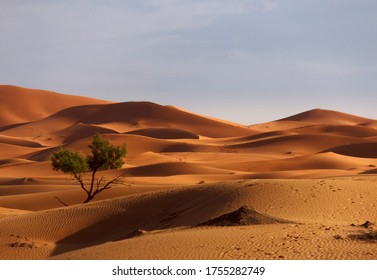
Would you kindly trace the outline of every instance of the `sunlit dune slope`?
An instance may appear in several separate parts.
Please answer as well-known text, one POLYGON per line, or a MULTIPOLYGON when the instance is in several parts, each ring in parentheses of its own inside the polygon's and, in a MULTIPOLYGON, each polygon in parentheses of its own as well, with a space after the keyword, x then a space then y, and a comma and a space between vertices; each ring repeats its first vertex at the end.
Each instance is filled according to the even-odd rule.
POLYGON ((31 89, 8 85, 0 85, 0 102, 1 106, 0 115, 0 127, 33 121, 44 118, 63 109, 75 106, 87 104, 105 104, 109 102, 86 97, 75 96, 71 95, 61 94, 54 92, 42 90, 31 89))
POLYGON ((314 109, 301 113, 279 120, 280 121, 296 121, 313 123, 317 124, 340 125, 353 125, 365 123, 372 121, 371 119, 364 118, 357 116, 340 112, 330 110, 318 109, 314 109))

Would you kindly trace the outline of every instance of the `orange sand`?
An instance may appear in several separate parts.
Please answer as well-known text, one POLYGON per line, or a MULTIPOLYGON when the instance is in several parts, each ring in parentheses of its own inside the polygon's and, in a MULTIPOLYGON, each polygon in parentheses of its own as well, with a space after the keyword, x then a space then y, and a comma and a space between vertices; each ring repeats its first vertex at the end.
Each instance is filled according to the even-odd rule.
POLYGON ((294 259, 377 259, 373 225, 366 227, 359 226, 366 221, 377 222, 377 174, 377 121, 334 111, 316 109, 269 123, 246 126, 191 113, 173 106, 164 106, 148 102, 132 102, 116 103, 12 86, 0 86, 0 259, 294 259), (128 152, 125 165, 119 171, 104 171, 99 175, 108 177, 125 174, 125 185, 117 185, 95 198, 93 202, 83 205, 84 193, 65 175, 51 169, 50 156, 61 145, 85 153, 91 138, 97 131, 117 145, 126 143, 128 152), (257 212, 262 222, 253 222, 255 217, 247 217, 251 222, 244 224, 232 220, 233 226, 198 225, 204 222, 238 210, 242 205, 257 212), (269 216, 275 222, 267 223, 269 216))

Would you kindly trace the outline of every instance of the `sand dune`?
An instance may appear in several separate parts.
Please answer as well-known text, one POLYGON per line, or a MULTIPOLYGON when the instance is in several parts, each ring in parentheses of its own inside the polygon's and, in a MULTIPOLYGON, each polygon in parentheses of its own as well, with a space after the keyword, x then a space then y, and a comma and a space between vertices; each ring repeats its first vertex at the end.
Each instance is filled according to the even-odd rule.
POLYGON ((377 129, 370 127, 363 126, 347 125, 312 125, 314 126, 309 126, 302 128, 297 128, 290 131, 295 133, 306 134, 329 134, 338 135, 361 138, 377 136, 377 129))
MULTIPOLYGON (((127 150, 127 156, 128 158, 132 157, 136 155, 140 155, 145 152, 159 152, 164 149, 170 145, 174 144, 166 141, 142 136, 129 134, 104 134, 104 138, 110 140, 113 144, 121 146, 121 145, 126 144, 127 150)), ((67 143, 63 145, 65 147, 69 149, 81 152, 84 154, 88 152, 88 146, 94 134, 90 135, 92 131, 94 132, 90 126, 88 130, 84 129, 83 131, 83 135, 78 135, 72 134, 72 142, 67 143), (87 136, 88 131, 90 136, 87 136)), ((30 160, 35 161, 49 161, 52 155, 52 153, 58 149, 58 145, 53 147, 49 147, 32 152, 24 155, 23 157, 30 160)), ((101 129, 97 130, 95 132, 101 131, 101 129)), ((61 142, 65 142, 64 138, 61 142)))
MULTIPOLYGON (((213 201, 222 201, 221 205, 228 205, 227 209, 213 214, 215 217, 223 212, 235 210, 234 206, 245 202, 251 207, 257 208, 259 212, 270 213, 276 216, 295 218, 300 224, 269 224, 229 227, 178 228, 153 230, 142 228, 136 231, 134 237, 114 242, 110 242, 56 256, 61 259, 85 259, 95 256, 94 258, 125 259, 241 259, 259 258, 264 259, 353 259, 375 258, 375 254, 365 254, 371 250, 371 244, 351 240, 348 236, 363 229, 359 227, 351 227, 351 223, 359 224, 366 219, 376 220, 375 216, 364 215, 356 211, 359 203, 370 203, 372 199, 365 197, 367 193, 373 189, 373 183, 361 185, 361 191, 357 191, 352 187, 353 181, 301 180, 294 184, 289 180, 273 181, 250 181, 240 185, 230 183, 227 187, 215 186, 213 201), (354 203, 349 205, 349 199, 354 199, 353 192, 359 193, 360 197, 354 203), (303 211, 296 213, 298 197, 303 211), (226 196, 216 196, 220 191, 229 191, 226 196), (337 207, 341 205, 346 206, 343 211, 337 207), (137 250, 141 246, 147 250, 137 250), (333 203, 336 197, 337 204, 333 203)), ((187 221, 191 211, 178 212, 179 208, 169 216, 173 224, 179 218, 187 221)), ((374 206, 367 206, 366 212, 371 213, 374 206)), ((198 209, 207 210, 208 203, 198 209)))
POLYGON ((44 162, 39 162, 28 161, 10 165, 6 165, 0 166, 0 177, 6 178, 13 177, 28 177, 32 178, 37 177, 51 176, 55 176, 58 174, 51 169, 51 163, 46 161, 44 162))
POLYGON ((31 163, 32 161, 26 159, 18 158, 5 158, 7 159, 0 160, 0 166, 7 165, 17 165, 31 163))
POLYGON ((340 125, 355 125, 369 122, 373 120, 353 115, 335 111, 329 110, 318 109, 314 109, 308 111, 279 120, 280 121, 300 121, 313 123, 317 124, 340 125))
MULTIPOLYGON (((120 146, 126 143, 127 152, 127 156, 135 156, 145 152, 159 152, 163 149, 171 144, 171 143, 166 140, 152 138, 139 135, 125 134, 106 134, 102 136, 107 139, 116 145, 120 146)), ((66 145, 67 148, 80 151, 88 151, 87 147, 90 142, 92 137, 88 137, 77 141, 73 142, 66 145)))
POLYGON ((16 233, 20 236, 25 237, 33 242, 44 243, 57 243, 52 255, 64 252, 67 245, 74 244, 79 247, 97 244, 108 241, 125 238, 141 228, 146 230, 168 228, 179 226, 187 226, 192 223, 196 224, 217 214, 216 205, 220 206, 224 200, 229 200, 229 190, 222 188, 214 192, 207 188, 195 189, 190 188, 146 194, 80 206, 76 206, 24 215, 9 219, 5 218, 0 221, 2 233, 10 235, 16 233), (141 213, 145 214, 145 219, 138 219, 141 213), (61 220, 67 220, 67 224, 62 227, 61 220), (214 203, 208 204, 208 199, 215 200, 214 203))
POLYGON ((220 169, 192 163, 184 162, 169 162, 167 163, 161 163, 143 166, 126 169, 126 174, 136 176, 169 176, 181 174, 228 174, 233 172, 230 170, 224 170, 220 169))
POLYGON ((16 209, 12 209, 0 207, 0 219, 6 217, 10 217, 22 214, 28 213, 29 211, 22 210, 16 209))
MULTIPOLYGON (((88 108, 85 106, 78 106, 67 109, 62 110, 57 113, 42 119, 24 124, 19 125, 2 131, 2 134, 5 135, 17 137, 23 137, 39 141, 44 140, 54 140, 51 139, 55 132, 67 129, 71 127, 80 123, 80 118, 76 116, 79 114, 82 107, 88 108), (72 112, 72 115, 68 114, 62 114, 67 111, 72 112)), ((96 105, 86 105, 90 108, 96 105)))
POLYGON ((146 136, 161 139, 199 139, 199 136, 196 134, 185 130, 173 128, 147 128, 145 129, 140 129, 132 131, 126 132, 129 134, 133 134, 146 136))
POLYGON ((25 88, 7 85, 0 85, 0 101, 2 110, 0 112, 0 127, 20 123, 24 123, 41 119, 61 110, 65 108, 86 104, 104 104, 109 103, 106 101, 98 100, 91 98, 68 95, 63 95, 58 93, 42 90, 29 89, 25 88))
POLYGON ((277 120, 279 121, 274 121, 260 124, 250 125, 249 128, 252 129, 256 130, 260 132, 284 131, 297 128, 302 128, 315 125, 314 123, 301 121, 277 120))
POLYGON ((377 220, 373 198, 366 195, 375 189, 373 181, 364 180, 359 190, 355 190, 353 180, 314 180, 306 179, 293 184, 291 180, 274 180, 242 181, 157 191, 98 202, 24 214, 0 219, 3 241, 7 244, 24 244, 24 246, 0 246, 1 256, 26 257, 21 253, 25 246, 30 247, 29 253, 39 258, 55 257, 65 259, 69 258, 80 259, 146 259, 193 258, 197 259, 216 258, 227 259, 248 257, 273 258, 278 259, 279 255, 289 258, 365 258, 370 256, 364 254, 371 247, 349 238, 357 229, 350 227, 351 223, 359 224, 366 220, 377 220), (220 228, 213 224, 197 228, 200 224, 215 220, 238 209, 243 205, 256 211, 252 215, 259 221, 248 225, 220 228), (355 251, 342 249, 346 241, 351 248, 359 248, 355 251), (142 242, 150 250, 135 250, 141 246, 142 242), (318 242, 306 242, 308 234, 318 242), (356 211, 361 205, 366 205, 365 212, 356 211), (198 250, 193 244, 204 247, 208 250, 198 250), (231 247, 237 241, 237 249, 231 247), (254 248, 260 248, 263 252, 257 252, 254 248), (70 221, 62 226, 61 221, 70 221), (301 212, 294 211, 300 206, 301 212), (350 199, 354 200, 353 204, 348 203, 350 199), (285 246, 277 245, 285 242, 285 246), (267 237, 268 242, 262 242, 267 237), (263 253, 275 252, 269 255, 263 253), (224 237, 218 236, 222 232, 224 237), (334 239, 339 235, 341 239, 334 239), (272 215, 277 218, 268 218, 272 215), (246 257, 243 252, 248 252, 246 257), (298 248, 300 253, 295 252, 298 248))
MULTIPOLYGON (((377 161, 373 159, 364 159, 341 155, 329 152, 327 153, 322 153, 311 155, 298 156, 290 158, 270 160, 254 161, 248 160, 250 161, 239 162, 236 166, 236 162, 228 162, 210 163, 209 165, 213 167, 252 173, 252 178, 258 178, 255 173, 262 175, 261 172, 266 172, 267 174, 271 174, 271 172, 284 171, 294 171, 298 174, 306 174, 308 178, 312 178, 311 173, 317 169, 322 171, 325 170, 334 170, 334 177, 338 174, 337 170, 347 172, 350 174, 356 174, 364 170, 372 168, 377 164, 377 161)), ((276 174, 275 178, 287 178, 285 174, 284 176, 276 174)), ((289 173, 295 178, 294 173, 289 173)), ((260 178, 269 178, 263 176, 260 178)))
POLYGON ((369 163, 377 163, 377 161, 367 161, 359 159, 335 154, 331 153, 319 153, 321 154, 309 155, 288 159, 279 160, 273 161, 267 162, 269 163, 261 162, 262 163, 257 162, 251 165, 249 169, 260 172, 261 171, 275 171, 298 170, 328 169, 350 170, 361 169, 365 168, 369 163))
POLYGON ((0 143, 6 144, 10 144, 16 146, 20 146, 34 148, 38 148, 43 147, 40 143, 33 141, 28 140, 21 138, 5 136, 6 135, 0 135, 0 143))
POLYGON ((329 150, 330 151, 339 154, 344 155, 361 158, 377 158, 377 142, 367 142, 365 143, 354 143, 346 145, 335 147, 329 150))
POLYGON ((225 146, 228 148, 240 151, 244 151, 250 149, 262 149, 269 153, 273 152, 278 153, 294 153, 303 154, 314 153, 319 152, 325 149, 340 145, 345 143, 349 143, 356 142, 357 138, 350 137, 338 135, 310 134, 296 134, 294 135, 280 136, 263 139, 252 141, 247 141, 241 144, 229 145, 225 146))
POLYGON ((4 134, 11 135, 26 134, 27 132, 45 134, 50 133, 54 130, 59 129, 63 129, 79 122, 86 124, 107 126, 107 128, 115 130, 119 132, 125 132, 143 127, 173 128, 186 130, 198 134, 211 137, 221 137, 243 135, 250 134, 251 130, 245 127, 237 126, 214 120, 178 110, 167 106, 163 106, 148 102, 127 102, 102 105, 92 105, 72 107, 61 111, 41 121, 16 127, 4 132, 4 134))
POLYGON ((98 133, 102 134, 117 133, 116 131, 102 127, 99 127, 94 125, 78 123, 66 128, 58 131, 54 133, 57 137, 64 139, 62 143, 69 143, 85 138, 89 137, 93 137, 94 134, 98 133))
MULTIPOLYGON (((172 106, 165 106, 149 102, 129 102, 117 103, 11 86, 0 86, 0 259, 278 259, 377 259, 373 242, 366 242, 365 237, 374 236, 375 228, 359 226, 368 221, 377 223, 376 185, 377 179, 377 121, 336 111, 315 109, 276 121, 246 126, 197 114, 172 106), (88 204, 82 204, 86 194, 72 181, 71 176, 52 170, 50 159, 53 152, 62 146, 85 154, 89 152, 88 145, 96 132, 116 145, 126 144, 127 152, 125 163, 120 170, 100 171, 96 175, 107 179, 123 174, 124 182, 104 191, 88 204)), ((90 179, 90 174, 85 174, 85 183, 90 179)))
POLYGON ((376 255, 371 248, 372 241, 355 241, 347 237, 352 230, 356 232, 351 226, 342 226, 330 227, 318 224, 309 226, 297 225, 286 226, 282 225, 261 225, 251 230, 247 227, 214 227, 196 228, 178 231, 144 232, 137 238, 105 243, 100 245, 66 253, 51 258, 54 259, 64 259, 82 260, 91 259, 94 255, 99 259, 145 260, 174 259, 185 259, 190 260, 194 259, 205 260, 211 259, 236 260, 248 260, 252 259, 263 260, 269 259, 274 260, 339 260, 349 259, 354 260, 375 259, 376 255))
POLYGON ((35 149, 30 147, 21 146, 9 144, 0 143, 0 149, 1 153, 0 155, 0 159, 6 160, 11 158, 20 156, 24 154, 31 153, 29 152, 35 151, 35 149))
POLYGON ((377 121, 375 120, 371 120, 373 121, 369 121, 365 123, 364 123, 358 125, 366 127, 371 127, 377 129, 377 121))

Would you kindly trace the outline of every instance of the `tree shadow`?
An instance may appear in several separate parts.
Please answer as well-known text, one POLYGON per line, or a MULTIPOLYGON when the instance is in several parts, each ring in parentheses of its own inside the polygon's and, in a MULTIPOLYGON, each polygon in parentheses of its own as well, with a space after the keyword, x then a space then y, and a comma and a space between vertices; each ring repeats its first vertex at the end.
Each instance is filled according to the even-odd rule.
POLYGON ((139 228, 130 226, 125 223, 123 226, 119 225, 119 222, 114 223, 110 223, 108 221, 96 223, 90 226, 74 233, 58 241, 55 248, 51 254, 51 257, 59 255, 67 252, 79 250, 85 248, 102 244, 108 242, 118 241, 124 239, 130 238, 139 228), (112 227, 115 231, 110 231, 112 227))

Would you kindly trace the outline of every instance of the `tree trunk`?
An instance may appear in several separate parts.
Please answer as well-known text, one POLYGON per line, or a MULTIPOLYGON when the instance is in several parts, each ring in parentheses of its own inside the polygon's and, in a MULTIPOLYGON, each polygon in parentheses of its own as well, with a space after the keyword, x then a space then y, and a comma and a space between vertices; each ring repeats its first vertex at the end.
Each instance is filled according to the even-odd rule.
POLYGON ((89 195, 88 195, 87 199, 83 202, 84 204, 90 202, 94 197, 95 196, 89 195))

